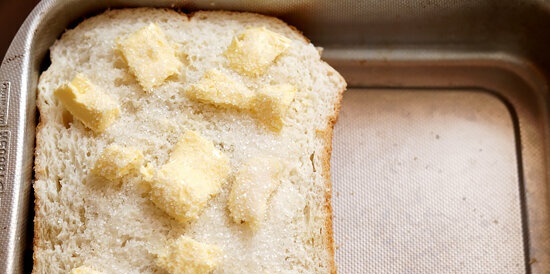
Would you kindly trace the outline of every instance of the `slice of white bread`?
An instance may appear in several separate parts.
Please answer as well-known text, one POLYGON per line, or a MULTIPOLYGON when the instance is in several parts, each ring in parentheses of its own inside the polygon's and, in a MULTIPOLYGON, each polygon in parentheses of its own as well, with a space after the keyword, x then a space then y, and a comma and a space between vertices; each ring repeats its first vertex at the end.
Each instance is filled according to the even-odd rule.
POLYGON ((346 83, 336 71, 320 59, 319 51, 296 30, 278 19, 257 14, 217 11, 207 11, 187 14, 165 9, 133 9, 111 10, 86 20, 64 34, 51 48, 51 66, 40 76, 37 103, 40 115, 36 141, 35 168, 34 273, 68 273, 76 267, 90 268, 103 273, 166 273, 156 262, 159 253, 165 252, 168 243, 183 235, 205 244, 217 246, 223 254, 214 273, 335 273, 332 232, 330 166, 332 130, 346 83), (266 218, 258 229, 251 229, 245 224, 235 223, 228 210, 227 203, 234 174, 226 179, 219 194, 213 197, 197 219, 186 223, 178 222, 156 206, 149 197, 149 189, 139 176, 128 178, 117 184, 90 174, 103 149, 111 144, 139 148, 146 162, 157 168, 166 163, 174 146, 186 130, 192 130, 214 143, 215 147, 229 157, 232 173, 248 160, 255 157, 278 158, 284 165, 282 179, 268 201, 266 218), (271 131, 246 111, 230 108, 221 108, 189 99, 184 91, 210 69, 217 69, 229 75, 253 91, 264 85, 291 84, 297 88, 296 95, 283 119, 284 124, 280 132, 271 131), (145 91, 131 72, 117 48, 119 40, 153 22, 162 29, 175 48, 182 65, 178 74, 172 75, 161 85, 145 91), (54 90, 73 79, 77 73, 82 73, 120 104, 120 117, 100 134, 90 130, 68 112, 54 95, 54 90), (250 27, 265 27, 292 40, 289 48, 282 54, 259 76, 243 75, 229 68, 224 53, 235 35, 250 27))

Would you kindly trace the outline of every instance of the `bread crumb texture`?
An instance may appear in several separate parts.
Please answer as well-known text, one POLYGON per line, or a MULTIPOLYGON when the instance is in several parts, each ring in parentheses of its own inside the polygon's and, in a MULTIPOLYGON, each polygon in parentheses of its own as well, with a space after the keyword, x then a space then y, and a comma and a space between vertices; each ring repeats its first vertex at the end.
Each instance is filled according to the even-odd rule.
POLYGON ((328 273, 334 270, 330 221, 328 161, 330 154, 330 132, 346 83, 337 72, 321 60, 317 49, 296 30, 277 19, 257 14, 217 11, 197 12, 190 15, 166 9, 139 8, 111 10, 85 20, 63 34, 50 49, 51 65, 39 78, 37 104, 40 112, 35 155, 35 225, 33 273, 328 273))

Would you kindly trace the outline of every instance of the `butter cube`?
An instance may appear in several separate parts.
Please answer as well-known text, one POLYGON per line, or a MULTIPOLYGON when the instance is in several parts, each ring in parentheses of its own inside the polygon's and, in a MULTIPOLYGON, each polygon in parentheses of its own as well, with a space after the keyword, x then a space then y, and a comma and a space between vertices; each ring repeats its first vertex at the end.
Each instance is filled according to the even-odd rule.
POLYGON ((268 205, 268 199, 281 183, 280 176, 282 171, 282 167, 280 159, 272 158, 263 158, 259 157, 250 159, 241 166, 236 173, 228 199, 228 208, 233 219, 237 223, 245 223, 255 230, 259 228, 266 216, 268 205))
POLYGON ((145 90, 150 91, 151 89, 160 85, 170 76, 178 73, 182 64, 176 56, 175 49, 170 44, 162 30, 155 24, 152 23, 131 34, 123 41, 118 45, 119 49, 127 62, 130 70, 135 76, 140 84, 145 90))
POLYGON ((155 173, 155 169, 153 165, 154 164, 148 163, 144 166, 141 166, 139 171, 141 176, 144 181, 149 182, 153 179, 155 173))
POLYGON ((81 267, 73 268, 70 272, 70 274, 102 274, 102 272, 96 271, 93 269, 86 266, 79 266, 81 267))
POLYGON ((69 83, 61 86, 54 91, 54 95, 58 98, 67 110, 75 117, 82 122, 85 126, 98 133, 102 132, 118 118, 120 110, 117 102, 109 96, 97 86, 92 83, 83 74, 77 74, 73 80, 69 83))
POLYGON ((209 199, 220 191, 222 183, 229 173, 230 169, 228 157, 214 147, 213 143, 192 131, 187 131, 176 145, 170 156, 169 161, 160 169, 152 180, 151 185, 151 199, 157 206, 179 222, 186 222, 197 218, 203 208, 205 208, 209 199))
POLYGON ((282 84, 278 85, 274 85, 263 87, 257 91, 253 103, 253 111, 255 114, 257 119, 273 131, 278 132, 282 129, 284 123, 283 119, 291 103, 295 99, 296 89, 294 86, 287 84, 282 84))
POLYGON ((228 60, 231 68, 238 72, 253 76, 257 76, 263 74, 267 68, 273 63, 276 58, 287 50, 291 43, 291 40, 280 34, 269 30, 264 27, 259 27, 255 28, 250 28, 235 36, 225 52, 225 56, 228 60))
POLYGON ((249 109, 254 94, 246 87, 242 84, 234 80, 229 76, 215 69, 205 72, 201 80, 190 86, 186 91, 186 95, 190 98, 205 103, 211 104, 222 107, 230 107, 238 109, 249 109))
POLYGON ((133 171, 139 170, 143 162, 143 155, 141 151, 136 148, 130 147, 123 147, 116 144, 112 144, 104 149, 92 170, 93 174, 100 176, 112 181, 119 181, 133 171))
POLYGON ((221 260, 222 252, 218 246, 201 243, 186 236, 180 236, 179 238, 170 242, 164 251, 159 254, 156 261, 157 265, 169 273, 180 274, 196 274, 209 273, 215 269, 219 264, 221 260))

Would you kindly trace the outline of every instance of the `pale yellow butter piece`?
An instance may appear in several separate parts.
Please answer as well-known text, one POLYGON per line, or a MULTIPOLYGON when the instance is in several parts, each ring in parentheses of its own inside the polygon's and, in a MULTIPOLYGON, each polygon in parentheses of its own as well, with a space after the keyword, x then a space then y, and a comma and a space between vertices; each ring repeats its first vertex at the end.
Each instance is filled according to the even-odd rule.
POLYGON ((214 147, 213 143, 192 131, 187 131, 176 145, 170 156, 169 160, 155 175, 151 183, 151 200, 160 208, 179 222, 183 222, 196 219, 211 197, 219 193, 222 183, 229 173, 230 169, 228 157, 214 147))
POLYGON ((123 55, 131 71, 135 76, 140 84, 145 90, 150 91, 151 89, 160 85, 170 76, 178 73, 182 64, 176 56, 175 50, 166 37, 163 31, 155 24, 152 23, 147 26, 142 28, 128 36, 125 40, 118 44, 119 48, 123 55))
POLYGON ((275 32, 269 30, 264 27, 256 27, 247 29, 234 37, 231 43, 225 52, 225 56, 228 60, 231 68, 238 72, 253 76, 257 76, 263 74, 268 66, 272 64, 276 58, 287 50, 291 43, 291 40, 284 36, 275 32))
POLYGON ((141 175, 144 181, 150 182, 153 178, 155 173, 155 169, 153 165, 154 164, 148 163, 144 166, 141 166, 139 172, 140 170, 140 175, 141 175))
POLYGON ((214 270, 219 264, 221 260, 222 252, 219 246, 202 243, 185 236, 181 236, 177 239, 169 242, 165 250, 159 254, 156 261, 157 265, 169 273, 178 274, 198 274, 209 273, 214 270))
POLYGON ((186 95, 190 98, 205 103, 211 104, 222 107, 230 107, 240 109, 246 109, 250 108, 251 103, 253 96, 253 92, 248 89, 247 87, 231 78, 230 76, 215 69, 206 72, 199 82, 192 84, 186 91, 186 95))
POLYGON ((54 94, 71 114, 83 123, 85 126, 98 133, 103 131, 108 127, 118 118, 120 111, 118 103, 98 87, 91 82, 82 74, 77 74, 70 83, 63 85, 55 90, 54 94))
POLYGON ((289 84, 282 84, 278 85, 274 85, 266 86, 258 90, 253 101, 253 105, 252 109, 255 114, 256 118, 273 131, 279 132, 282 128, 284 124, 284 120, 283 119, 291 103, 294 99, 296 94, 296 88, 289 84))
POLYGON ((73 268, 70 272, 70 274, 102 274, 102 272, 97 271, 89 267, 85 266, 79 266, 81 267, 73 268))
POLYGON ((281 183, 280 177, 282 170, 281 160, 276 158, 267 158, 257 157, 249 160, 242 165, 235 174, 235 178, 231 188, 228 200, 228 208, 233 219, 237 223, 246 223, 254 230, 260 227, 266 216, 268 205, 268 199, 281 183))
POLYGON ((124 177, 134 171, 138 171, 142 165, 143 161, 143 154, 139 149, 132 147, 125 147, 115 144, 111 144, 103 150, 92 171, 93 174, 101 176, 112 181, 119 181, 124 177))

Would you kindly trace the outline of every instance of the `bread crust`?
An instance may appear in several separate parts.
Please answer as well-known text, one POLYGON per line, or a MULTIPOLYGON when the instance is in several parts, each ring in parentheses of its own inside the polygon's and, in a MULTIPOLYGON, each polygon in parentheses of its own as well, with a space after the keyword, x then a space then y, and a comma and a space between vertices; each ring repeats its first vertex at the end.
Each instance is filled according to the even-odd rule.
MULTIPOLYGON (((37 250, 38 248, 38 244, 40 240, 39 234, 34 232, 41 230, 40 224, 36 217, 33 220, 33 241, 32 243, 33 247, 33 251, 37 250)), ((35 199, 34 206, 34 212, 37 212, 39 209, 40 200, 37 194, 35 192, 34 199, 35 199)), ((33 257, 32 255, 33 261, 33 266, 36 264, 37 261, 36 252, 33 252, 33 257)), ((35 268, 33 267, 32 273, 34 274, 35 272, 35 268)), ((38 179, 40 175, 36 175, 38 179)))
MULTIPOLYGON (((37 103, 38 115, 38 122, 36 130, 37 134, 35 138, 35 143, 34 154, 35 158, 41 149, 40 144, 40 134, 45 124, 47 119, 40 115, 41 106, 37 103)), ((35 250, 39 248, 38 243, 40 242, 40 238, 39 234, 34 232, 41 230, 40 223, 35 215, 33 222, 33 239, 32 243, 33 247, 33 264, 34 266, 37 260, 35 250)), ((43 167, 42 167, 37 163, 35 161, 34 170, 34 181, 41 179, 44 177, 43 167)), ((34 192, 34 205, 33 209, 36 213, 39 209, 39 205, 41 202, 36 190, 34 192)), ((33 266, 32 274, 36 273, 35 269, 33 266)), ((33 183, 33 189, 35 186, 33 183)))
POLYGON ((335 249, 333 225, 332 193, 331 166, 330 162, 332 153, 332 149, 333 129, 338 119, 342 100, 346 88, 346 84, 344 79, 341 76, 340 83, 343 84, 343 88, 339 92, 337 102, 334 106, 334 110, 333 115, 329 117, 328 123, 326 128, 318 132, 318 135, 323 139, 325 146, 321 160, 323 167, 322 171, 323 171, 322 175, 325 179, 325 207, 327 214, 327 218, 325 224, 325 229, 326 231, 325 238, 328 244, 327 249, 331 257, 330 264, 330 273, 337 273, 337 268, 335 260, 335 249))

